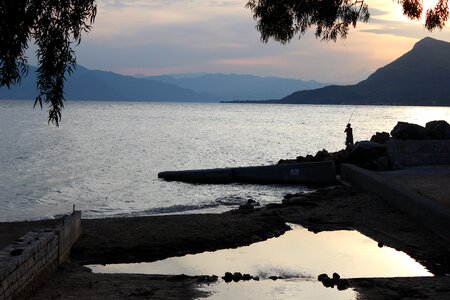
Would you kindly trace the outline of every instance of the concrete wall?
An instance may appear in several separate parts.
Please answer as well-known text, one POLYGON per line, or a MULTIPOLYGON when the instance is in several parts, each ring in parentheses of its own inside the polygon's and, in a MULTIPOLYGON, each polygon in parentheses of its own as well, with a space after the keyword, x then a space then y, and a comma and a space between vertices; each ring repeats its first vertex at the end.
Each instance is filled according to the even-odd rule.
POLYGON ((80 235, 81 233, 81 211, 74 211, 73 215, 68 215, 63 218, 63 223, 57 226, 55 231, 58 236, 59 244, 59 262, 60 264, 66 260, 69 257, 71 248, 80 235))
POLYGON ((244 183, 267 184, 305 183, 320 184, 326 185, 335 183, 336 179, 336 173, 335 166, 333 161, 318 162, 304 163, 249 167, 227 168, 196 170, 174 171, 160 172, 157 177, 170 181, 178 181, 198 183, 231 183, 235 182, 244 183))
POLYGON ((342 179, 362 188, 367 191, 374 193, 382 198, 392 206, 407 213, 412 217, 417 219, 430 229, 443 238, 450 242, 450 210, 430 200, 414 191, 403 186, 394 184, 389 181, 389 178, 385 178, 374 171, 365 170, 354 165, 346 164, 341 165, 341 177, 342 179))
POLYGON ((450 164, 450 140, 445 140, 391 140, 385 145, 392 169, 401 169, 405 167, 427 165, 433 165, 450 164))
POLYGON ((62 224, 58 225, 56 229, 35 230, 28 233, 18 239, 12 244, 0 251, 0 300, 13 299, 21 299, 26 298, 29 293, 36 288, 56 270, 59 264, 63 262, 68 256, 73 243, 77 240, 81 231, 81 212, 77 211, 71 215, 64 217, 62 224))

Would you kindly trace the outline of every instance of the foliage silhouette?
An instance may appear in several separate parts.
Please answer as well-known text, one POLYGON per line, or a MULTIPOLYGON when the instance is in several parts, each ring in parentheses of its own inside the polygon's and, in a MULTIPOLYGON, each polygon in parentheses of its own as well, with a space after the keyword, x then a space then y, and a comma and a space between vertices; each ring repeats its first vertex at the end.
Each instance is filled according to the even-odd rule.
MULTIPOLYGON (((356 27, 357 22, 368 22, 370 16, 368 5, 362 0, 249 0, 246 5, 253 13, 253 17, 257 22, 256 28, 261 34, 261 40, 266 43, 271 38, 284 44, 288 42, 298 33, 300 38, 310 27, 315 27, 315 37, 325 41, 335 41, 339 38, 346 38, 349 31, 350 26, 356 27)), ((425 27, 430 31, 437 28, 442 29, 449 17, 448 0, 438 0, 435 6, 427 10, 425 18, 425 27)), ((404 15, 411 19, 420 19, 423 11, 423 0, 398 0, 398 3, 402 6, 404 15)))
POLYGON ((10 87, 20 82, 21 78, 28 73, 26 52, 29 43, 33 40, 37 47, 36 54, 38 62, 37 83, 39 94, 36 98, 35 107, 38 103, 42 107, 42 102, 49 104, 49 114, 48 121, 58 126, 61 119, 61 110, 64 106, 64 85, 66 74, 70 75, 74 70, 76 63, 76 58, 72 45, 81 43, 81 34, 90 30, 95 18, 97 9, 94 0, 4 0, 0 0, 0 86, 10 87))

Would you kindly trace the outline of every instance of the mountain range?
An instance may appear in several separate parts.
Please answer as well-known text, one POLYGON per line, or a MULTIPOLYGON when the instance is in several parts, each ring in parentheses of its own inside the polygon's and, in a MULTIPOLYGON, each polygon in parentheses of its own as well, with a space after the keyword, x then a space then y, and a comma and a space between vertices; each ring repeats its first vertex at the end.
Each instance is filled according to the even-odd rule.
MULTIPOLYGON (((69 100, 100 100, 145 101, 210 102, 226 101, 245 103, 313 104, 380 104, 403 105, 437 105, 450 106, 450 43, 427 37, 417 42, 411 50, 394 61, 377 70, 365 80, 353 85, 328 85, 314 81, 306 81, 273 77, 261 77, 250 75, 224 74, 206 74, 194 75, 190 74, 141 77, 126 76, 106 71, 90 70, 78 65, 75 72, 68 79, 65 86, 65 97, 69 100), (260 99, 278 99, 276 100, 258 100, 260 99), (235 99, 247 99, 244 101, 235 99)), ((0 87, 0 99, 35 99, 38 93, 36 87, 36 68, 30 66, 29 75, 22 80, 21 84, 10 89, 0 87)))
MULTIPOLYGON (((316 88, 326 85, 315 81, 306 81, 273 77, 261 77, 249 75, 225 74, 205 74, 196 76, 188 74, 173 76, 167 75, 163 76, 141 77, 126 76, 110 72, 88 69, 78 65, 74 73, 68 77, 65 86, 65 98, 69 100, 91 100, 102 101, 109 100, 132 101, 160 101, 165 102, 169 101, 186 102, 217 102, 225 100, 244 99, 262 99, 279 98, 295 91, 308 88, 316 88)), ((36 67, 30 66, 28 76, 22 79, 20 85, 10 88, 0 87, 0 99, 34 99, 38 94, 36 87, 36 67)))
POLYGON ((215 73, 217 74, 205 74, 197 76, 188 76, 184 75, 178 76, 159 76, 143 77, 147 79, 164 82, 205 94, 214 95, 216 99, 224 100, 247 99, 278 99, 299 90, 313 89, 325 86, 326 84, 312 80, 308 81, 293 79, 274 77, 262 77, 251 75, 229 74, 215 73))
POLYGON ((341 86, 333 85, 311 90, 297 91, 279 100, 273 100, 257 103, 304 104, 380 104, 403 105, 423 105, 450 106, 450 43, 427 37, 417 42, 411 50, 394 61, 377 70, 365 80, 353 85, 341 86))
MULTIPOLYGON (((131 76, 126 76, 110 72, 95 70, 89 70, 77 64, 75 71, 66 81, 64 91, 66 100, 93 100, 102 101, 109 100, 132 101, 212 101, 210 95, 195 92, 191 90, 166 83, 152 80, 138 79, 131 76)), ((0 99, 35 99, 38 93, 36 86, 36 68, 30 65, 28 76, 22 79, 20 85, 8 89, 5 87, 0 88, 0 99)))

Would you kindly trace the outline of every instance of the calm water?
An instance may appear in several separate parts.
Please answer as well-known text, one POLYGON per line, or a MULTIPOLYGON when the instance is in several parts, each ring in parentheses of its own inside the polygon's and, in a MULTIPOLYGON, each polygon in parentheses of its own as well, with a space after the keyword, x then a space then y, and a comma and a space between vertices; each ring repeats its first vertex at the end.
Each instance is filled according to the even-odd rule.
MULTIPOLYGON (((0 101, 0 221, 47 218, 71 211, 73 203, 82 210, 84 217, 99 217, 111 215, 144 215, 185 212, 218 212, 230 209, 251 198, 263 204, 280 200, 285 193, 302 190, 302 186, 208 185, 196 185, 162 181, 157 178, 157 172, 170 170, 273 164, 281 158, 294 158, 299 155, 313 154, 324 148, 330 151, 339 150, 344 146, 344 128, 355 106, 208 104, 127 103, 113 102, 68 102, 63 113, 63 121, 60 129, 46 124, 46 111, 32 109, 33 101, 0 101)), ((356 141, 367 139, 376 131, 390 131, 398 120, 423 124, 430 120, 439 119, 450 121, 450 108, 358 106, 351 121, 356 141)))
POLYGON ((170 258, 150 263, 128 264, 94 265, 87 266, 95 272, 100 273, 180 274, 195 275, 214 275, 223 276, 225 272, 239 272, 261 277, 259 281, 236 282, 226 283, 221 279, 216 283, 202 289, 212 293, 211 299, 348 299, 357 299, 357 293, 351 289, 340 291, 336 289, 326 289, 317 280, 318 274, 338 272, 343 278, 372 277, 433 276, 425 268, 406 254, 389 247, 378 247, 376 242, 365 236, 355 231, 344 231, 322 232, 315 234, 297 225, 291 225, 293 230, 287 232, 282 236, 235 249, 228 249, 170 258), (286 279, 274 281, 270 280, 269 276, 281 276, 286 279))

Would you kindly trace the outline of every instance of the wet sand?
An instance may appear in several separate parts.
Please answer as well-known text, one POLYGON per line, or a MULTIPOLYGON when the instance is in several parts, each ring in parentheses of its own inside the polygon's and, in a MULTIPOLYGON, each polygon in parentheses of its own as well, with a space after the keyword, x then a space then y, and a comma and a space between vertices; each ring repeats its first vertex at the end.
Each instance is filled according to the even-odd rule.
MULTIPOLYGON (((213 279, 205 277, 167 276, 116 274, 94 274, 80 266, 80 262, 96 264, 153 261, 173 256, 218 249, 238 247, 281 234, 287 229, 285 222, 296 223, 316 232, 326 230, 355 229, 377 241, 382 245, 386 245, 405 252, 428 268, 437 277, 405 278, 388 278, 350 279, 351 287, 356 289, 362 299, 448 299, 450 295, 450 277, 444 275, 450 274, 450 248, 447 242, 443 240, 403 213, 391 208, 376 196, 342 185, 334 187, 320 190, 316 193, 304 195, 308 198, 303 199, 290 206, 280 205, 276 205, 258 210, 240 210, 219 214, 159 216, 134 218, 115 218, 88 220, 82 220, 83 234, 72 249, 72 261, 61 266, 52 278, 41 288, 33 293, 31 299, 65 299, 70 298, 99 299, 191 299, 205 296, 195 288, 200 284, 207 283, 213 279)), ((0 235, 2 243, 22 233, 27 227, 32 228, 51 225, 49 221, 32 222, 0 224, 0 235)))

